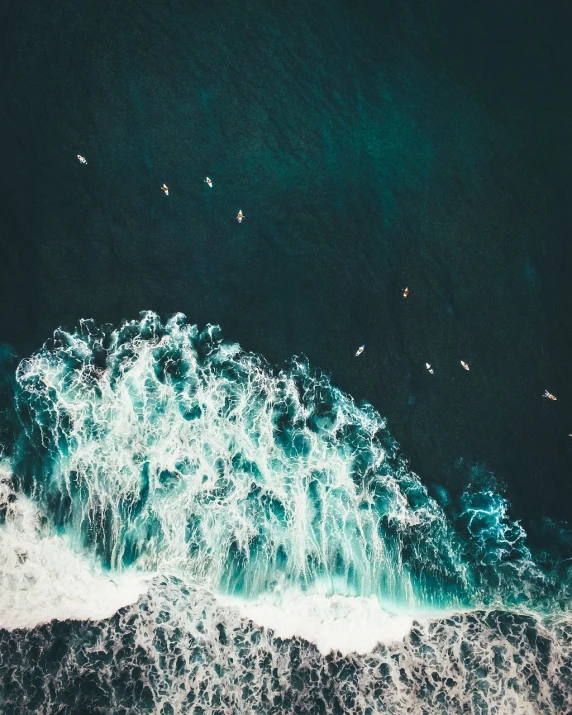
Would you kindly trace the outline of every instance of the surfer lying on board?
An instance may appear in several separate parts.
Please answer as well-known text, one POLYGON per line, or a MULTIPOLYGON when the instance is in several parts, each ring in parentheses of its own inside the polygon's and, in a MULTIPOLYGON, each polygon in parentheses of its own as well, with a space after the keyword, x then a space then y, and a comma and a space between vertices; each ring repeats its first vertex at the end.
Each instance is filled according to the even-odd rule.
POLYGON ((554 401, 558 400, 557 399, 554 395, 545 390, 543 396, 554 401))

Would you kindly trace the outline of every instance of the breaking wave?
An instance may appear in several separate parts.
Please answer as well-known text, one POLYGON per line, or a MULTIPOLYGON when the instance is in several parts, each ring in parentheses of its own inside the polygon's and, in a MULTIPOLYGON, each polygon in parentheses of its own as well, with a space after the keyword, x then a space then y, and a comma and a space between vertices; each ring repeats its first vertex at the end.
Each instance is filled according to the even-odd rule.
MULTIPOLYGON (((410 469, 378 413, 370 405, 358 405, 300 358, 279 369, 223 340, 215 327, 199 330, 179 314, 163 324, 157 315, 149 312, 115 330, 83 320, 74 334, 59 330, 45 347, 17 367, 16 406, 23 431, 0 481, 0 627, 0 671, 4 670, 6 702, 32 707, 36 697, 50 704, 84 673, 99 673, 91 698, 121 712, 174 712, 321 712, 489 712, 562 712, 571 707, 569 590, 566 575, 549 561, 532 557, 522 527, 510 519, 507 501, 488 484, 466 493, 458 505, 440 506, 410 469), (33 687, 21 677, 38 651, 47 652, 57 646, 61 651, 56 661, 44 658, 42 683, 33 687), (32 629, 18 634, 18 665, 14 665, 14 628, 32 629), (63 619, 92 619, 87 630, 63 619)), ((69 713, 80 707, 81 686, 69 713)))

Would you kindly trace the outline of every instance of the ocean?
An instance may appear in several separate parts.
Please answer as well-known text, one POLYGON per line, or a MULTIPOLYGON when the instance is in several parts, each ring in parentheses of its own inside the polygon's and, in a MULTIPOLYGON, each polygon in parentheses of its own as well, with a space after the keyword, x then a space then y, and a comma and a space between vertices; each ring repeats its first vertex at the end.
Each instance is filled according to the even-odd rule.
POLYGON ((131 7, 100 0, 3 5, 0 31, 2 256, 0 272, 0 711, 8 713, 355 713, 563 713, 572 711, 572 633, 570 565, 572 554, 572 389, 567 372, 571 359, 572 47, 567 39, 571 13, 565 2, 428 2, 204 3, 142 1, 131 7))

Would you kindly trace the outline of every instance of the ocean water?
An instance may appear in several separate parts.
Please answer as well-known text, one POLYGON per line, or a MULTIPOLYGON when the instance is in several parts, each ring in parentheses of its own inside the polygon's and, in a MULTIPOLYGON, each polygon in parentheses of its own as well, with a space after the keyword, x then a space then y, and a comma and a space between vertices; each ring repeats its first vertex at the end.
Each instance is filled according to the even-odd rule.
POLYGON ((44 348, 18 365, 14 405, 22 430, 0 477, 2 512, 0 615, 4 703, 8 712, 284 712, 464 712, 565 712, 572 704, 570 585, 567 566, 530 550, 522 526, 510 518, 507 502, 481 476, 456 504, 442 487, 436 500, 409 467, 379 414, 366 404, 360 406, 302 359, 279 368, 223 339, 212 325, 200 330, 178 313, 165 324, 152 312, 115 330, 82 320, 76 332, 57 331, 44 348))
POLYGON ((4 8, 0 40, 2 56, 2 260, 0 264, 0 711, 8 713, 530 713, 572 712, 571 509, 570 311, 572 142, 568 9, 565 4, 448 2, 191 4, 173 1, 130 8, 104 1, 64 1, 53 7, 35 2, 4 8), (559 397, 555 403, 541 398, 545 388, 559 397))

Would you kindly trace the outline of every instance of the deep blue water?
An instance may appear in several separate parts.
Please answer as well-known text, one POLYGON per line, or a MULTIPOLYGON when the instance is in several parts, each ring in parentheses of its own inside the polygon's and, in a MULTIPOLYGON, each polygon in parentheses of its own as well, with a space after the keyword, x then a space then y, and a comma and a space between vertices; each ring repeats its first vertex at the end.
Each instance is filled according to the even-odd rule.
MULTIPOLYGON (((35 2, 4 5, 0 32, 2 259, 0 263, 0 337, 4 355, 2 440, 5 455, 21 470, 11 487, 35 499, 57 529, 77 529, 78 548, 92 547, 109 568, 109 538, 85 532, 67 498, 83 513, 85 492, 70 496, 58 482, 39 494, 34 488, 77 447, 52 421, 51 407, 18 393, 19 418, 13 418, 15 365, 39 349, 60 325, 71 332, 83 317, 117 326, 149 309, 166 319, 180 310, 201 329, 208 323, 219 325, 225 338, 279 366, 298 355, 329 376, 328 383, 377 410, 423 485, 444 509, 449 527, 478 557, 462 556, 473 570, 470 585, 458 586, 456 566, 420 576, 422 592, 433 578, 439 601, 483 605, 505 590, 480 571, 485 552, 497 553, 500 524, 474 526, 461 516, 467 493, 490 489, 498 516, 500 494, 508 501, 506 524, 521 520, 536 564, 571 557, 568 524, 572 519, 572 388, 567 371, 571 362, 572 51, 568 38, 570 10, 563 1, 546 7, 534 2, 401 2, 229 3, 140 2, 132 8, 103 0, 63 1, 54 6, 35 2), (30 427, 30 414, 46 429, 46 443, 30 427), (558 397, 556 403, 541 397, 545 388, 558 397), (234 217, 241 208, 247 216, 239 226, 234 217), (367 348, 358 360, 353 355, 362 342, 367 348)), ((397 539, 412 570, 431 559, 397 539)), ((551 611, 562 575, 550 575, 550 608, 536 590, 533 601, 551 611)), ((34 661, 33 638, 51 640, 51 631, 21 636, 34 661)), ((121 534, 131 544, 128 561, 138 561, 138 536, 121 534)), ((507 560, 524 558, 519 535, 507 560)), ((330 415, 339 398, 324 397, 323 413, 330 415)), ((359 451, 354 433, 335 436, 359 451)), ((428 692, 412 691, 411 703, 422 703, 428 692)), ((1 665, 15 668, 14 646, 1 665)), ((463 707, 462 696, 454 696, 445 708, 463 707)), ((102 440, 101 461, 113 452, 102 440)), ((348 583, 363 583, 348 570, 348 583)), ((356 689, 365 688, 364 669, 356 689)), ((324 707, 333 709, 331 692, 324 707)))

